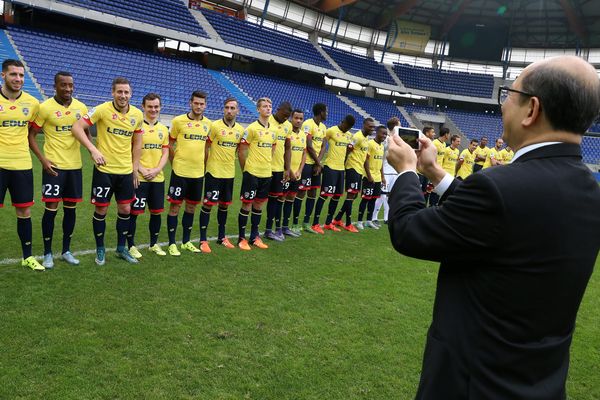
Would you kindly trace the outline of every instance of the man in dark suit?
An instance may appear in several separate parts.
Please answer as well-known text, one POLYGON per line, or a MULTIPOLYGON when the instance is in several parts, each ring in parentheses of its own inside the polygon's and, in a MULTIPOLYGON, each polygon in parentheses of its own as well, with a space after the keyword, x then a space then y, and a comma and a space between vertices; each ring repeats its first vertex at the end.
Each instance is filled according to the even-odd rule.
POLYGON ((389 230, 394 249, 408 256, 441 262, 432 322, 429 329, 417 399, 437 400, 472 399, 500 399, 557 400, 566 398, 565 383, 568 371, 569 353, 577 312, 600 248, 600 188, 581 158, 581 137, 600 111, 600 81, 592 66, 577 57, 557 57, 532 64, 523 71, 511 88, 501 87, 499 93, 504 129, 503 139, 517 151, 511 164, 473 174, 462 182, 455 180, 435 163, 436 150, 428 139, 422 139, 422 149, 418 155, 397 136, 390 138, 388 160, 400 174, 390 194, 389 230), (442 202, 438 207, 426 208, 415 169, 419 168, 436 186, 442 202))

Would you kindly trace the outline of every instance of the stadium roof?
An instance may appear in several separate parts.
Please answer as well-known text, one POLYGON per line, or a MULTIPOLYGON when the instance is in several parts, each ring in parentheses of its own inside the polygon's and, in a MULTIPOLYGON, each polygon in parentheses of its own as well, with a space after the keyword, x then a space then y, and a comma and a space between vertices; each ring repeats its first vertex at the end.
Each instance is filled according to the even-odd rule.
POLYGON ((339 18, 340 7, 344 6, 343 21, 378 29, 387 30, 391 21, 396 18, 430 25, 432 29, 431 39, 440 40, 458 23, 465 21, 500 26, 509 32, 512 47, 546 48, 600 48, 600 0, 508 0, 502 1, 488 0, 312 0, 293 0, 294 2, 325 13, 334 18, 339 18))

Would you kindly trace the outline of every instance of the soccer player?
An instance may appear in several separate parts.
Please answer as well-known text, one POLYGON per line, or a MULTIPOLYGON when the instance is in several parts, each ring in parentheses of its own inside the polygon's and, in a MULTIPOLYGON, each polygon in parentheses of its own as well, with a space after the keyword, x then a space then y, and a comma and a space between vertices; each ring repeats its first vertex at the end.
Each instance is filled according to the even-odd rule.
POLYGON ((316 204, 312 227, 312 231, 320 234, 324 234, 324 230, 340 231, 332 222, 339 200, 343 193, 344 189, 344 180, 345 164, 348 148, 352 140, 352 136, 349 132, 354 125, 356 119, 351 115, 346 115, 339 125, 327 129, 325 137, 328 142, 327 156, 324 163, 322 184, 319 198, 316 204), (322 229, 319 222, 320 213, 328 197, 330 200, 325 224, 322 229))
POLYGON ((503 146, 504 142, 502 138, 498 138, 495 143, 495 147, 490 149, 488 153, 484 164, 482 169, 486 169, 493 166, 502 165, 503 161, 499 154, 503 146))
POLYGON ((387 139, 387 126, 381 125, 376 128, 376 134, 374 140, 369 140, 368 147, 368 152, 367 156, 369 169, 365 169, 366 176, 363 177, 362 185, 362 198, 359 207, 357 229, 363 229, 363 217, 366 208, 367 211, 367 220, 364 226, 375 229, 380 229, 372 220, 376 200, 381 196, 382 186, 386 184, 383 168, 384 148, 383 142, 387 139))
POLYGON ((265 238, 277 241, 283 241, 285 238, 282 232, 281 221, 282 207, 285 202, 284 187, 284 158, 286 138, 292 129, 292 125, 288 120, 292 112, 292 108, 290 102, 283 102, 279 106, 276 112, 269 117, 269 126, 271 130, 275 132, 277 141, 274 150, 272 162, 272 177, 269 190, 269 197, 267 205, 267 218, 266 223, 265 238), (277 230, 273 233, 272 229, 274 221, 277 230))
POLYGON ((503 164, 509 164, 512 160, 514 153, 510 146, 507 146, 499 152, 499 158, 502 160, 503 164))
MULTIPOLYGON (((379 222, 377 221, 379 212, 383 205, 384 211, 384 222, 387 222, 389 208, 387 196, 394 184, 397 174, 395 170, 387 161, 386 157, 384 156, 383 162, 384 182, 385 182, 382 187, 382 193, 380 197, 376 199, 374 208, 372 221, 374 224, 379 226, 379 222)), ((386 124, 388 130, 386 136, 393 135, 393 130, 396 126, 400 126, 400 120, 396 117, 391 117, 386 124)), ((385 155, 387 153, 387 140, 383 142, 385 155)), ((423 175, 419 175, 420 181, 423 177, 426 180, 423 175)), ((426 126, 423 130, 424 133, 427 128, 426 126)), ((433 128, 430 128, 433 133, 433 128)))
POLYGON ((457 170, 456 166, 459 156, 459 148, 461 140, 459 135, 452 135, 450 145, 444 149, 444 154, 441 166, 447 172, 453 176, 455 176, 457 170))
POLYGON ((307 136, 307 150, 308 156, 302 174, 302 180, 299 188, 300 192, 295 201, 294 207, 300 209, 304 197, 308 191, 305 209, 305 214, 303 222, 303 230, 313 233, 310 224, 310 220, 314 207, 316 199, 316 190, 321 187, 321 175, 323 166, 321 162, 325 151, 323 142, 327 128, 323 122, 327 120, 327 106, 322 103, 317 103, 313 105, 313 118, 306 120, 303 124, 302 129, 307 136))
POLYGON ((135 246, 135 237, 137 222, 137 216, 144 213, 146 206, 150 213, 149 227, 150 239, 150 251, 160 256, 165 256, 166 254, 157 242, 161 226, 161 214, 164 210, 164 198, 165 194, 163 169, 169 159, 169 135, 168 128, 158 121, 161 109, 161 97, 155 93, 147 93, 142 100, 142 107, 144 115, 142 142, 142 151, 137 172, 140 183, 136 191, 131 213, 129 230, 127 236, 129 251, 135 258, 139 259, 143 256, 135 246))
MULTIPOLYGON (((442 165, 446 147, 446 143, 449 139, 450 133, 449 129, 445 127, 440 129, 439 137, 432 141, 437 150, 437 161, 438 165, 442 165)), ((439 196, 435 192, 431 192, 429 196, 429 206, 436 206, 439 200, 439 196)))
POLYGON ((89 150, 96 165, 93 171, 91 197, 91 201, 95 208, 93 219, 93 230, 96 242, 96 265, 105 265, 105 252, 104 237, 106 226, 105 219, 113 193, 117 201, 117 256, 130 263, 138 263, 137 259, 130 254, 126 246, 126 237, 129 228, 131 205, 135 196, 135 190, 139 182, 137 173, 141 152, 143 128, 143 115, 141 111, 129 103, 132 95, 131 85, 126 78, 119 77, 112 80, 112 100, 101 104, 77 121, 72 128, 72 133, 80 143, 89 150), (97 147, 85 135, 85 125, 97 127, 97 147))
MULTIPOLYGON (((298 237, 302 234, 298 231, 294 230, 289 227, 289 220, 301 180, 301 176, 306 159, 306 135, 301 128, 304 118, 304 114, 302 110, 297 109, 292 112, 291 119, 292 129, 288 134, 285 144, 285 150, 284 157, 285 163, 284 167, 287 172, 287 176, 285 179, 284 189, 286 197, 286 201, 283 208, 283 224, 282 233, 287 236, 294 237, 298 237)), ((299 215, 299 209, 297 215, 294 209, 294 218, 296 222, 299 215)))
POLYGON ((167 225, 169 242, 168 251, 170 255, 177 256, 181 254, 177 248, 175 240, 179 210, 185 199, 185 207, 182 219, 182 242, 181 249, 196 253, 202 252, 190 240, 194 219, 195 208, 202 201, 206 145, 212 122, 203 115, 206 108, 207 94, 201 91, 194 91, 189 100, 190 111, 172 119, 169 142, 170 146, 170 157, 172 164, 172 168, 167 199, 170 204, 167 220, 167 225))
POLYGON ((462 151, 457 162, 456 167, 456 175, 457 179, 463 180, 473 173, 473 168, 475 157, 474 152, 477 147, 478 143, 478 139, 472 139, 470 142, 468 147, 462 151))
POLYGON ((351 223, 352 209, 352 204, 357 195, 361 190, 361 186, 362 176, 366 174, 365 170, 369 168, 369 161, 367 157, 369 136, 375 131, 375 124, 374 119, 369 117, 365 119, 361 130, 354 135, 348 148, 349 154, 345 163, 345 184, 346 196, 344 204, 332 223, 341 227, 350 232, 357 233, 357 228, 351 223), (345 225, 341 220, 346 214, 345 225))
POLYGON ((276 133, 270 129, 269 120, 272 109, 272 101, 264 96, 257 101, 258 119, 247 127, 244 133, 239 154, 240 165, 243 171, 243 177, 240 196, 242 203, 238 219, 239 235, 238 247, 243 250, 251 250, 250 244, 262 249, 267 249, 268 245, 264 244, 259 235, 259 227, 263 204, 267 199, 272 173, 272 157, 276 143, 276 133), (246 240, 245 231, 250 212, 252 212, 251 219, 251 230, 250 241, 246 240))
POLYGON ((207 227, 209 223, 212 207, 218 205, 217 211, 218 233, 217 245, 218 244, 230 249, 235 247, 226 236, 226 224, 228 212, 228 208, 232 201, 235 172, 235 162, 239 149, 239 145, 244 133, 244 129, 236 120, 239 110, 238 100, 231 97, 224 101, 223 116, 221 120, 213 122, 207 144, 208 153, 206 167, 204 198, 200 216, 201 252, 211 253, 207 238, 207 227))
MULTIPOLYGON (((82 201, 82 162, 80 150, 80 144, 71 133, 72 125, 84 115, 88 113, 88 109, 83 103, 72 97, 74 86, 72 74, 65 71, 59 71, 54 78, 55 96, 45 101, 41 105, 37 116, 29 128, 29 146, 42 165, 42 200, 45 204, 45 210, 42 219, 42 232, 44 244, 44 257, 42 265, 48 270, 54 267, 52 248, 53 231, 59 202, 63 201, 63 222, 62 259, 72 265, 79 265, 79 260, 75 258, 70 250, 71 237, 74 230, 76 219, 76 204, 82 201), (44 153, 40 149, 36 140, 36 135, 42 130, 44 134, 44 153)), ((91 140, 89 129, 85 127, 86 136, 91 140)))
POLYGON ((473 167, 473 172, 475 173, 482 169, 486 159, 490 150, 487 146, 488 138, 484 136, 480 139, 479 145, 474 152, 475 159, 475 163, 473 167))
POLYGON ((28 125, 36 116, 39 106, 38 100, 22 90, 25 73, 23 64, 19 60, 7 59, 2 64, 2 84, 0 102, 0 207, 3 207, 4 198, 7 190, 10 192, 12 204, 15 208, 17 219, 17 232, 21 242, 23 258, 21 264, 35 271, 44 271, 45 269, 32 255, 32 227, 30 215, 30 209, 33 204, 33 183, 32 162, 28 146, 28 125))

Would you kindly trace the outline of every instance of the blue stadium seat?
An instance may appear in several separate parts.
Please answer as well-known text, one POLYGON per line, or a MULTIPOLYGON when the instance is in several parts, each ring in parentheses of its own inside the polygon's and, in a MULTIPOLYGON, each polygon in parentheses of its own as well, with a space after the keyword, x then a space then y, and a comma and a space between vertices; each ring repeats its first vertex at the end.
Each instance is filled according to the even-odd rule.
POLYGON ((402 126, 406 127, 411 125, 398 110, 393 102, 384 100, 349 95, 345 95, 351 100, 370 115, 384 125, 390 117, 394 117, 394 116, 399 118, 402 126))
POLYGON ((395 82, 383 65, 376 62, 373 58, 356 55, 346 51, 329 47, 324 47, 324 49, 331 58, 347 73, 352 75, 395 86, 395 82))

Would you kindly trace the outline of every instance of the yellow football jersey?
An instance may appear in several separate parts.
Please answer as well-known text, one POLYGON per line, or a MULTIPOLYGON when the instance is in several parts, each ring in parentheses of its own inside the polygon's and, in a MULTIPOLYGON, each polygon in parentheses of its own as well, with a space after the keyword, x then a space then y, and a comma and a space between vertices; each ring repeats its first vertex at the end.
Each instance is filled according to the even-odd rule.
POLYGON ((269 118, 269 128, 274 131, 276 135, 276 139, 277 143, 273 154, 272 165, 272 172, 284 172, 284 164, 285 142, 288 134, 292 129, 292 124, 287 120, 280 124, 272 114, 269 118))
POLYGON ((255 121, 247 127, 242 140, 249 145, 248 152, 248 156, 243 170, 257 177, 264 178, 272 176, 272 168, 271 170, 272 160, 273 146, 276 146, 276 134, 267 126, 262 125, 259 121, 255 121))
MULTIPOLYGON (((326 126, 322 122, 318 124, 312 118, 305 121, 302 126, 301 129, 306 135, 311 137, 312 141, 312 146, 317 155, 319 154, 322 147, 326 132, 326 126)), ((310 155, 307 155, 306 160, 306 164, 314 164, 315 162, 310 155)))
POLYGON ((343 171, 345 168, 345 159, 348 146, 351 142, 352 136, 350 132, 344 132, 337 126, 333 126, 326 130, 326 137, 328 144, 328 148, 326 158, 324 164, 333 170, 343 171))
POLYGON ((184 114, 176 117, 172 120, 170 134, 171 139, 176 141, 175 153, 172 165, 173 169, 177 176, 188 178, 198 178, 204 176, 205 145, 209 135, 212 123, 208 118, 204 117, 200 120, 194 120, 189 118, 188 114, 184 114))
POLYGON ((86 114, 83 118, 90 126, 96 124, 97 128, 97 148, 103 155, 107 165, 97 167, 99 171, 112 174, 127 174, 132 173, 133 169, 132 160, 132 143, 134 134, 143 134, 143 114, 139 109, 131 105, 126 113, 118 112, 111 100, 99 105, 86 114))
POLYGON ((453 176, 455 175, 455 170, 457 160, 458 162, 459 152, 459 148, 453 149, 449 146, 444 150, 443 160, 441 165, 444 170, 453 176))
POLYGON ((11 170, 26 170, 32 168, 32 162, 29 150, 28 137, 28 126, 30 122, 34 120, 39 108, 39 102, 34 97, 23 91, 15 101, 11 101, 0 92, 0 168, 11 170))
POLYGON ((300 129, 297 133, 292 130, 288 133, 288 139, 290 142, 291 157, 290 162, 290 168, 293 172, 297 172, 300 166, 302 161, 302 157, 305 151, 306 147, 306 134, 300 129))
POLYGON ((443 142, 438 139, 440 138, 433 139, 433 143, 437 150, 437 157, 436 161, 438 165, 442 166, 443 164, 443 160, 445 152, 446 146, 447 148, 446 143, 443 142))
POLYGON ((78 120, 88 113, 87 106, 73 97, 70 105, 66 107, 58 102, 55 97, 45 100, 40 106, 38 114, 32 124, 38 128, 43 130, 44 136, 44 151, 45 157, 53 162, 58 169, 67 170, 82 169, 82 164, 80 148, 80 143, 73 135, 71 131, 72 125, 78 120))
POLYGON ((468 149, 464 149, 461 153, 459 159, 464 160, 457 172, 457 176, 463 179, 465 179, 473 173, 473 167, 475 158, 474 151, 472 154, 468 149))
MULTIPOLYGON (((478 157, 476 156, 480 156, 484 158, 484 159, 487 158, 490 148, 486 147, 482 148, 479 146, 478 145, 474 151, 474 159, 478 157)), ((474 163, 483 166, 485 161, 486 160, 482 161, 478 161, 474 163)))
MULTIPOLYGON (((141 166, 148 168, 155 168, 159 163, 163 153, 163 149, 169 147, 169 137, 168 128, 160 122, 151 125, 145 120, 143 125, 144 133, 141 139, 143 139, 142 150, 140 161, 141 166)), ((151 182, 164 182, 164 174, 161 170, 151 182)), ((139 181, 146 181, 143 176, 139 173, 139 181)))
POLYGON ((494 159, 498 161, 502 161, 502 160, 499 156, 499 149, 498 151, 495 147, 489 149, 483 168, 484 169, 488 168, 492 166, 491 160, 494 159))
POLYGON ((514 153, 512 150, 508 150, 505 148, 499 152, 499 158, 502 162, 506 164, 510 163, 514 155, 514 153))
POLYGON ((369 169, 371 176, 375 182, 381 182, 382 180, 381 171, 383 163, 384 153, 384 147, 383 143, 378 143, 374 140, 369 140, 368 146, 369 164, 369 169))
POLYGON ((236 123, 231 127, 227 125, 223 119, 212 123, 209 136, 210 145, 209 154, 207 160, 206 171, 216 178, 235 178, 235 162, 238 147, 244 133, 244 129, 240 124, 236 123))
POLYGON ((350 143, 353 149, 347 158, 345 165, 345 169, 354 169, 360 174, 364 176, 365 175, 364 166, 368 150, 369 138, 363 135, 362 131, 357 131, 359 132, 355 133, 350 143))

